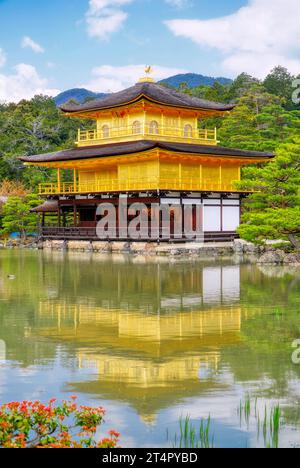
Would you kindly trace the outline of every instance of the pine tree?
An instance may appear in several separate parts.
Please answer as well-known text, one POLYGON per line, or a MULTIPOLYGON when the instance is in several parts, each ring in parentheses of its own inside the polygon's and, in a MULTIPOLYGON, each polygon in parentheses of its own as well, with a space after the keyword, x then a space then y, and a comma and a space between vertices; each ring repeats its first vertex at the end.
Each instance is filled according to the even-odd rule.
POLYGON ((79 119, 66 119, 58 109, 52 99, 44 96, 37 96, 29 101, 23 100, 17 104, 0 104, 0 180, 5 179, 23 179, 29 187, 34 188, 40 183, 45 181, 51 174, 51 170, 42 168, 29 167, 25 169, 24 165, 18 160, 18 157, 55 151, 73 146, 76 138, 76 134, 79 127, 87 128, 95 124, 88 121, 83 121, 79 119))
POLYGON ((36 232, 37 224, 37 213, 31 213, 30 210, 40 204, 41 201, 36 194, 29 194, 24 197, 10 197, 3 207, 2 212, 2 234, 10 234, 14 232, 19 233, 22 239, 25 239, 28 234, 31 233, 36 232))
POLYGON ((266 90, 270 93, 283 98, 284 100, 286 109, 288 110, 300 108, 297 106, 292 102, 293 86, 293 82, 296 77, 290 74, 287 69, 281 66, 276 66, 270 73, 266 78, 263 83, 266 90))
POLYGON ((255 242, 261 242, 266 239, 288 239, 294 247, 300 248, 300 243, 298 239, 300 235, 300 139, 298 136, 290 143, 280 145, 277 151, 277 156, 274 161, 266 165, 256 166, 247 168, 244 172, 244 181, 238 185, 242 189, 256 192, 248 198, 245 203, 245 211, 243 215, 243 223, 239 229, 239 233, 243 239, 255 242))
POLYGON ((299 133, 300 127, 300 112, 295 110, 293 111, 286 111, 282 106, 284 101, 280 97, 267 93, 262 85, 255 84, 239 99, 235 108, 231 114, 222 121, 218 134, 222 145, 232 147, 261 151, 275 151, 278 145, 287 141, 299 133))

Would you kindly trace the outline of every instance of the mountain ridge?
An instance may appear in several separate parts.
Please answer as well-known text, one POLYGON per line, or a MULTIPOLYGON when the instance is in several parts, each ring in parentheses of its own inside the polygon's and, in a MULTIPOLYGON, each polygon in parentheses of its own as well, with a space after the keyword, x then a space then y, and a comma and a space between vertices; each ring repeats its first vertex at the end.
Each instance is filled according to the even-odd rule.
POLYGON ((228 78, 222 77, 212 77, 194 73, 188 73, 186 74, 181 74, 175 75, 166 79, 159 81, 160 84, 166 84, 173 87, 178 88, 182 83, 186 83, 190 88, 200 86, 213 86, 217 82, 222 85, 227 85, 232 84, 233 80, 228 78))
POLYGON ((80 103, 82 103, 86 101, 86 99, 92 99, 103 98, 109 94, 105 93, 96 93, 92 91, 88 90, 84 88, 72 88, 61 93, 55 97, 53 98, 57 106, 60 106, 71 100, 74 100, 80 103))
MULTIPOLYGON (((186 83, 189 88, 200 86, 213 86, 217 82, 223 85, 228 85, 232 83, 231 79, 223 77, 218 77, 216 78, 199 74, 191 73, 185 74, 179 74, 160 81, 157 83, 176 88, 178 88, 181 84, 186 83)), ((53 98, 57 106, 60 106, 71 100, 74 100, 81 104, 85 102, 88 99, 93 99, 102 98, 106 97, 109 93, 98 93, 88 90, 84 88, 74 88, 65 91, 53 98)))

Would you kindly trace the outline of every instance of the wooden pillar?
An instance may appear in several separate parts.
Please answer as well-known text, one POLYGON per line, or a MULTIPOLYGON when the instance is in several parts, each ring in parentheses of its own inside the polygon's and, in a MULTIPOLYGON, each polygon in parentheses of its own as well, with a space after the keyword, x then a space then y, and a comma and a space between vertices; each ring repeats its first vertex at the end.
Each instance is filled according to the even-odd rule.
POLYGON ((183 164, 179 163, 179 186, 180 190, 184 190, 183 189, 184 182, 182 178, 182 165, 183 164))
POLYGON ((74 227, 77 227, 77 209, 76 200, 74 203, 74 227))
POLYGON ((75 167, 73 174, 73 178, 74 192, 77 192, 77 172, 75 167))
POLYGON ((165 123, 165 118, 164 113, 162 110, 161 121, 161 135, 165 136, 164 135, 165 123))
POLYGON ((200 189, 203 190, 203 166, 201 163, 200 168, 200 189))
POLYGON ((221 207, 221 217, 220 221, 221 227, 221 232, 223 232, 223 195, 221 195, 221 201, 220 199, 221 207))
POLYGON ((61 227, 61 209, 59 206, 58 211, 58 227, 61 227))
POLYGON ((62 192, 61 191, 61 170, 59 167, 57 170, 57 181, 58 193, 62 192))
POLYGON ((146 110, 146 109, 144 105, 143 112, 144 110, 143 123, 143 136, 147 135, 146 134, 146 110))

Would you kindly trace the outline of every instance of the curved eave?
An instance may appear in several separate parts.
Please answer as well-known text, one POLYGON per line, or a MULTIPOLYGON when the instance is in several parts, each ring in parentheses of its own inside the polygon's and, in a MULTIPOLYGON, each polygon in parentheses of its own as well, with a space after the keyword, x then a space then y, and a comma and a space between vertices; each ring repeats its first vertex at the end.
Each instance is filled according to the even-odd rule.
POLYGON ((205 112, 223 114, 232 111, 235 107, 235 105, 230 105, 226 106, 222 109, 213 108, 205 107, 195 107, 187 105, 173 104, 156 100, 144 94, 140 94, 138 97, 132 100, 122 103, 100 107, 92 107, 89 109, 77 109, 67 108, 63 106, 58 108, 67 115, 72 116, 76 115, 79 116, 90 113, 103 111, 113 109, 126 107, 133 104, 137 103, 142 100, 148 101, 155 104, 162 106, 173 108, 182 109, 197 112, 205 112))
POLYGON ((53 200, 49 201, 49 200, 42 204, 30 210, 31 213, 54 213, 58 212, 59 207, 57 201, 53 200))
POLYGON ((104 145, 97 147, 89 147, 67 150, 54 153, 18 158, 23 162, 30 165, 50 165, 55 166, 55 164, 61 165, 63 163, 82 160, 105 159, 109 158, 143 154, 157 150, 161 150, 170 154, 185 154, 194 157, 225 158, 235 159, 256 162, 266 162, 272 160, 276 155, 272 153, 267 153, 248 151, 216 146, 209 146, 185 144, 175 144, 163 142, 147 141, 141 141, 133 143, 121 143, 110 145, 104 145))

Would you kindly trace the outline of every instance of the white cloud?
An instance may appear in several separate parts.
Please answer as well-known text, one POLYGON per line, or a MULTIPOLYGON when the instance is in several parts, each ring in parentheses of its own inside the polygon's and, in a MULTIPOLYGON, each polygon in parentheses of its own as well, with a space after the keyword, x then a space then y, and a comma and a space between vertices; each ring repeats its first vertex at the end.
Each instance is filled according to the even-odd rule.
POLYGON ((89 0, 89 8, 86 14, 86 20, 88 33, 91 37, 95 37, 104 40, 109 38, 111 34, 119 30, 127 19, 128 15, 122 8, 124 6, 133 2, 135 0, 89 0))
POLYGON ((0 67, 2 67, 6 62, 6 55, 3 49, 1 47, 0 50, 0 67))
POLYGON ((165 2, 173 7, 180 9, 181 9, 189 5, 189 0, 165 0, 165 2))
POLYGON ((29 48, 36 53, 44 53, 45 51, 43 47, 28 36, 24 36, 21 43, 22 48, 29 48))
MULTIPOLYGON (((133 85, 142 77, 145 76, 145 65, 132 65, 116 67, 117 66, 103 65, 104 66, 97 67, 92 70, 92 79, 87 83, 81 86, 95 92, 117 92, 133 85)), ((183 69, 171 68, 153 65, 153 78, 158 81, 180 73, 187 73, 188 71, 183 69)))
POLYGON ((56 89, 52 89, 48 87, 48 80, 39 75, 35 67, 27 64, 20 64, 14 67, 15 72, 12 74, 0 74, 0 101, 13 102, 18 102, 23 99, 30 99, 38 94, 53 96, 57 95, 60 91, 56 89))
MULTIPOLYGON (((126 21, 128 17, 128 13, 123 8, 137 0, 89 0, 89 7, 85 17, 88 33, 90 37, 95 37, 102 40, 107 40, 112 34, 120 29, 126 21)), ((163 0, 168 4, 176 8, 181 9, 187 6, 190 2, 190 0, 163 0)))
POLYGON ((53 62, 49 61, 46 63, 47 68, 52 69, 54 69, 56 66, 57 65, 53 62))
POLYGON ((300 60, 289 58, 283 55, 269 54, 258 54, 254 52, 250 53, 237 53, 229 56, 223 60, 223 68, 225 72, 232 73, 233 75, 237 75, 244 71, 258 78, 264 78, 272 69, 278 65, 284 66, 292 73, 298 75, 300 74, 300 60))
POLYGON ((165 21, 165 23, 174 35, 187 38, 204 48, 215 48, 224 55, 223 64, 224 70, 233 74, 245 71, 262 77, 276 65, 288 66, 292 73, 300 73, 300 50, 299 17, 298 13, 299 5, 299 0, 249 0, 249 4, 231 15, 209 20, 188 20, 182 19, 165 21))

